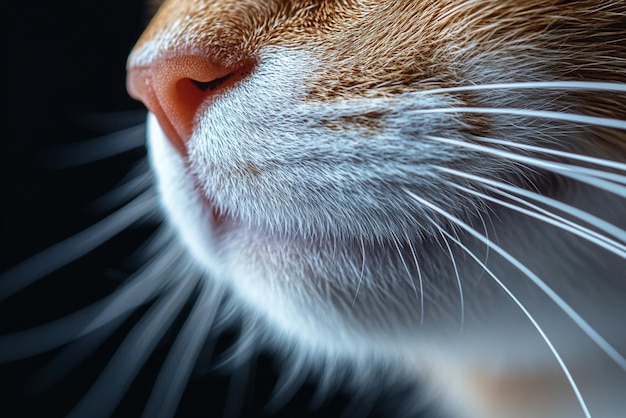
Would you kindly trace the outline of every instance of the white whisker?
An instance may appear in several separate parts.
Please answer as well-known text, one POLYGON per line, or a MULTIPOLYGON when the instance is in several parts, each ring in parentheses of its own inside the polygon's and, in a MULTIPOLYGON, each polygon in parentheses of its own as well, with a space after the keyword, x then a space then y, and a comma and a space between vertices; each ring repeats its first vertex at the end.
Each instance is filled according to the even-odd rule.
POLYGON ((401 250, 399 246, 398 238, 393 233, 393 241, 398 254, 404 267, 408 277, 408 281, 410 284, 414 292, 416 297, 418 297, 418 295, 416 287, 411 273, 402 254, 401 250))
POLYGON ((44 250, 7 271, 0 276, 0 300, 5 299, 45 276, 87 254, 150 213, 157 207, 157 197, 152 190, 149 190, 112 214, 88 228, 44 250))
POLYGON ((566 172, 584 173, 584 175, 591 177, 596 177, 616 182, 622 184, 626 184, 626 175, 584 167, 551 161, 525 155, 521 155, 507 151, 481 145, 473 143, 440 137, 428 136, 430 139, 457 145, 483 152, 534 165, 561 173, 566 172))
POLYGON ((147 264, 146 268, 136 274, 112 294, 89 306, 52 322, 16 333, 0 337, 0 361, 11 361, 39 354, 55 348, 96 330, 125 315, 150 300, 164 288, 169 282, 170 277, 165 270, 172 261, 169 251, 164 251, 162 256, 147 264))
POLYGON ((416 252, 408 236, 406 238, 408 244, 417 270, 418 276, 418 280, 420 296, 420 324, 424 325, 423 324, 424 320, 424 298, 423 279, 419 261, 417 257, 416 252))
POLYGON ((549 338, 534 317, 522 303, 498 277, 466 246, 459 240, 455 238, 450 234, 438 227, 442 234, 445 234, 448 238, 454 242, 470 256, 502 289, 522 311, 532 324, 549 348, 565 375, 586 417, 591 418, 591 415, 576 383, 568 368, 549 338))
POLYGON ((131 315, 132 311, 128 311, 100 328, 93 331, 88 334, 82 335, 59 350, 50 361, 45 364, 42 369, 38 371, 32 380, 32 384, 36 391, 44 391, 50 389, 64 377, 72 371, 82 362, 102 345, 123 323, 131 315))
POLYGON ((104 212, 121 205, 149 189, 153 183, 153 173, 150 171, 148 162, 144 159, 139 162, 128 174, 125 181, 114 189, 95 199, 89 206, 100 212, 104 212))
POLYGON ((260 339, 263 336, 258 333, 257 327, 260 326, 255 318, 244 322, 243 323, 236 341, 223 353, 213 366, 214 370, 221 369, 228 370, 229 372, 239 367, 253 355, 255 349, 259 344, 260 339))
POLYGON ((516 89, 542 89, 565 90, 569 91, 574 90, 592 90, 601 91, 626 92, 626 84, 602 82, 580 81, 550 81, 546 82, 529 82, 501 83, 474 85, 456 87, 438 88, 423 91, 422 94, 435 94, 455 92, 489 90, 516 89))
POLYGON ((64 146, 49 152, 46 158, 49 162, 50 166, 57 169, 74 167, 91 163, 118 155, 132 150, 141 147, 145 144, 146 132, 146 126, 143 122, 142 124, 128 128, 96 138, 64 146))
POLYGON ((526 276, 546 294, 562 311, 566 313, 583 332, 590 338, 617 364, 624 370, 626 370, 626 358, 621 354, 605 339, 600 335, 564 300, 550 287, 533 272, 510 254, 492 241, 488 240, 481 234, 460 219, 448 213, 437 206, 416 195, 412 192, 405 189, 406 193, 417 202, 426 206, 443 216, 447 219, 465 230, 477 239, 490 247, 526 276))
MULTIPOLYGON (((485 186, 487 189, 524 205, 543 214, 549 218, 553 219, 555 223, 549 220, 548 222, 562 229, 573 233, 583 238, 592 242, 622 258, 626 258, 626 245, 620 243, 595 231, 553 213, 521 198, 493 187, 489 186, 485 186)), ((537 215, 537 219, 543 220, 543 217, 537 215)), ((529 215, 535 217, 536 213, 529 215)))
POLYGON ((143 108, 139 110, 95 112, 85 112, 78 115, 79 121, 91 130, 108 133, 115 132, 141 124, 145 124, 146 118, 146 112, 143 108))
POLYGON ((362 258, 361 271, 360 269, 359 279, 353 300, 352 305, 354 306, 362 283, 365 267, 366 260, 364 259, 366 258, 364 242, 362 237, 360 237, 360 242, 362 258))
POLYGON ((626 171, 626 164, 615 161, 591 157, 584 155, 536 146, 508 141, 480 136, 475 138, 479 140, 479 141, 489 143, 501 145, 532 151, 539 152, 545 154, 553 155, 570 159, 589 163, 619 170, 626 171))
POLYGON ((552 111, 535 110, 515 108, 496 108, 474 107, 452 107, 448 108, 437 108, 416 110, 415 113, 420 114, 445 113, 468 113, 485 114, 510 115, 546 119, 557 120, 582 124, 587 125, 600 126, 626 130, 626 121, 616 119, 552 111))
POLYGON ((243 404, 242 399, 245 399, 245 393, 247 389, 248 379, 250 378, 251 366, 251 360, 246 358, 245 358, 231 374, 229 381, 229 386, 224 409, 223 418, 239 418, 241 415, 243 404))
MULTIPOLYGON (((491 191, 494 188, 507 190, 512 193, 526 197, 561 211, 583 221, 592 226, 626 243, 626 231, 606 221, 580 209, 543 195, 522 188, 498 181, 463 172, 445 167, 437 167, 438 170, 485 184, 491 191)), ((547 215, 557 217, 553 212, 544 211, 547 215)), ((503 191, 499 190, 500 194, 503 191)))
MULTIPOLYGON (((491 241, 490 237, 489 239, 489 234, 487 226, 482 214, 478 211, 478 216, 482 224, 485 237, 487 239, 491 241)), ((489 246, 485 246, 485 251, 484 262, 486 265, 489 259, 489 246)), ((490 217, 488 217, 491 223, 491 224, 493 228, 493 223, 490 217)), ((482 272, 481 274, 477 280, 479 280, 482 276, 482 272)))
MULTIPOLYGON (((579 181, 607 191, 622 197, 626 198, 626 188, 615 184, 611 182, 588 176, 579 174, 575 168, 571 168, 567 170, 563 170, 557 167, 553 167, 551 170, 555 172, 579 181)), ((549 167, 545 167, 549 169, 549 167)))
MULTIPOLYGON (((544 222, 576 235, 605 249, 622 258, 626 258, 626 246, 619 243, 582 226, 572 223, 565 219, 555 215, 545 216, 532 211, 474 190, 449 182, 450 186, 454 187, 481 198, 495 203, 544 222)), ((496 189, 494 191, 512 199, 516 200, 520 199, 505 192, 501 192, 496 189)), ((526 204, 538 210, 542 209, 522 200, 522 203, 526 204)))
POLYGON ((304 356, 300 353, 293 352, 290 357, 288 368, 283 368, 270 396, 270 400, 266 404, 264 410, 266 414, 274 414, 284 407, 287 403, 303 385, 310 371, 304 356))
POLYGON ((172 324, 177 315, 189 298, 198 282, 197 279, 178 282, 169 293, 163 295, 138 323, 134 327, 122 343, 102 373, 80 402, 76 405, 68 415, 68 418, 79 418, 88 416, 94 418, 110 416, 137 374, 162 337, 172 324))
POLYGON ((219 282, 214 282, 211 286, 201 282, 201 291, 189 316, 186 320, 169 353, 162 367, 142 416, 148 418, 154 417, 165 418, 173 416, 180 399, 203 344, 211 330, 224 294, 224 289, 219 282))
MULTIPOLYGON (((622 174, 610 172, 584 167, 569 164, 550 162, 546 162, 547 166, 554 165, 556 164, 558 169, 561 170, 569 171, 578 176, 583 175, 586 177, 597 178, 615 182, 621 184, 626 185, 626 176, 622 174)), ((540 159, 537 160, 541 161, 540 159)))
POLYGON ((112 320, 122 313, 132 309, 138 306, 137 301, 141 301, 146 295, 155 294, 172 285, 177 283, 171 279, 174 277, 182 277, 190 271, 189 266, 182 261, 182 251, 175 245, 171 245, 158 256, 136 275, 136 279, 132 279, 120 289, 121 290, 113 295, 117 296, 111 300, 101 309, 99 314, 88 324, 82 332, 85 333, 98 328, 112 320))
POLYGON ((462 141, 447 138, 428 136, 432 140, 461 146, 470 149, 502 157, 511 160, 533 165, 594 186, 618 195, 622 197, 626 197, 626 187, 601 179, 596 176, 606 178, 622 183, 626 183, 626 176, 613 173, 608 173, 601 171, 538 159, 538 158, 524 156, 505 151, 462 141))
POLYGON ((460 277, 456 261, 454 257, 453 253, 446 237, 443 233, 441 228, 437 224, 433 222, 433 223, 437 228, 441 234, 450 257, 451 258, 459 292, 460 301, 461 307, 461 332, 464 328, 465 316, 465 311, 463 291, 460 277))

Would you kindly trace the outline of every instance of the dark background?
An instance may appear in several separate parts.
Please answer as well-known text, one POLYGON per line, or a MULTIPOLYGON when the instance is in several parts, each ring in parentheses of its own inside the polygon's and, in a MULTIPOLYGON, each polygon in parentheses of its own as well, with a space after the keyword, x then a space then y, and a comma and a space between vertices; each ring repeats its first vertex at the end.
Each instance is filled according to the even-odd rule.
MULTIPOLYGON (((144 120, 143 106, 128 97, 125 91, 125 59, 135 40, 148 22, 151 13, 139 1, 121 0, 31 1, 3 3, 3 48, 1 169, 2 198, 0 271, 4 271, 44 249, 88 227, 109 212, 95 209, 92 203, 122 180, 125 174, 144 154, 143 148, 98 162, 71 168, 59 168, 55 154, 66 146, 124 128, 144 120)), ((13 333, 59 318, 100 299, 115 289, 137 267, 127 256, 153 232, 149 225, 131 229, 80 260, 57 271, 0 304, 1 334, 13 333)), ((136 314, 90 356, 50 385, 42 386, 37 374, 53 357, 56 351, 2 365, 0 376, 0 417, 63 417, 95 380, 144 309, 136 314)), ((263 407, 276 380, 277 360, 263 354, 254 367, 254 373, 243 387, 229 389, 229 374, 213 372, 193 378, 177 414, 182 417, 203 417, 224 416, 226 409, 233 416, 264 416, 263 407), (237 398, 226 407, 229 392, 237 398)), ((372 399, 355 399, 346 391, 341 391, 324 407, 311 412, 307 404, 314 388, 308 383, 281 411, 269 416, 295 417, 306 416, 385 416, 386 406, 393 402, 392 390, 375 403, 372 413, 357 414, 358 406, 368 404, 372 399), (356 410, 344 410, 351 401, 356 410)), ((133 384, 114 415, 120 417, 139 416, 174 334, 170 333, 133 384)), ((227 334, 218 341, 218 348, 227 346, 233 336, 227 334)))

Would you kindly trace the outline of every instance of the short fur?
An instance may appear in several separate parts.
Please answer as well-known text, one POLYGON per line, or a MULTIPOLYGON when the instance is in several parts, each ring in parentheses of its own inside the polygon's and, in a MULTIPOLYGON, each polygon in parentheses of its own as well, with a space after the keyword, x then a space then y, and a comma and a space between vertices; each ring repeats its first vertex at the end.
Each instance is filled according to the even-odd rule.
MULTIPOLYGON (((500 1, 263 0, 168 0, 163 4, 128 58, 132 93, 145 82, 150 111, 148 143, 159 198, 174 239, 163 248, 154 279, 143 271, 119 292, 119 299, 138 297, 134 302, 112 301, 108 310, 120 313, 159 294, 164 313, 188 299, 195 284, 203 289, 148 402, 146 416, 172 413, 224 293, 233 292, 228 307, 245 317, 242 356, 253 346, 270 345, 299 366, 317 369, 326 385, 348 363, 355 367, 354 384, 366 386, 380 369, 421 386, 419 394, 435 403, 437 412, 450 417, 620 417, 626 409, 626 279, 626 1, 599 0, 500 1), (159 81, 146 76, 153 68, 192 55, 240 77, 196 106, 191 134, 174 139, 167 125, 173 118, 149 96, 159 81), (180 272, 166 284, 159 268, 180 272)), ((94 406, 93 396, 73 410, 76 417, 94 406)), ((87 330, 106 322, 106 310, 87 330)))
MULTIPOLYGON (((129 58, 129 67, 149 67, 164 57, 187 51, 203 54, 224 68, 254 67, 249 76, 198 110, 195 128, 181 156, 152 123, 151 152, 167 212, 196 257, 217 278, 226 282, 287 340, 293 340, 321 356, 380 357, 414 367, 416 378, 427 376, 444 391, 444 409, 465 416, 529 416, 528 403, 514 400, 529 395, 537 416, 572 416, 583 412, 544 341, 505 288, 527 309, 572 368, 592 377, 589 387, 617 382, 620 390, 626 388, 624 369, 617 376, 601 368, 605 358, 557 306, 573 306, 623 352, 625 340, 619 317, 624 315, 624 261, 560 229, 545 231, 545 224, 497 203, 494 187, 517 186, 572 205, 623 228, 625 216, 624 199, 544 165, 528 165, 523 156, 568 164, 571 160, 530 151, 543 148, 626 162, 626 130, 560 120, 556 113, 547 119, 524 113, 530 111, 569 113, 625 121, 624 92, 561 88, 503 88, 441 91, 436 89, 502 83, 588 81, 626 83, 626 3, 622 1, 392 1, 166 1, 129 58), (528 394, 535 382, 553 379, 566 390, 551 389, 550 402, 528 394), (490 250, 462 224, 481 230, 500 250, 490 250), (565 300, 565 305, 538 288, 533 273, 565 300), (489 137, 532 148, 518 149, 487 142, 489 137), (498 402, 498 392, 514 386, 510 401, 498 402), (521 272, 503 253, 509 254, 534 273, 521 272), (212 222, 203 205, 219 215, 212 222), (503 113, 489 113, 481 108, 503 109, 503 113), (564 343, 575 338, 575 348, 564 343)), ((584 378, 576 378, 586 388, 590 410, 599 416, 616 416, 624 401, 591 395, 584 378)), ((615 173, 623 179, 623 165, 615 173)))

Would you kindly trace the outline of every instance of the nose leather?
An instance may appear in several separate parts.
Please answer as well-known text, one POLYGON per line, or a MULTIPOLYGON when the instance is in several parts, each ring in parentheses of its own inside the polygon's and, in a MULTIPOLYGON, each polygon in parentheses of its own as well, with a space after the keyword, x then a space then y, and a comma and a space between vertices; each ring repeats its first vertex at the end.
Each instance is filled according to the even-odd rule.
POLYGON ((233 84, 236 71, 219 66, 206 57, 196 54, 179 53, 155 60, 150 65, 142 66, 129 66, 127 74, 127 90, 132 97, 143 102, 150 111, 155 115, 167 137, 180 153, 186 154, 186 145, 193 132, 199 112, 207 107, 216 93, 233 84))

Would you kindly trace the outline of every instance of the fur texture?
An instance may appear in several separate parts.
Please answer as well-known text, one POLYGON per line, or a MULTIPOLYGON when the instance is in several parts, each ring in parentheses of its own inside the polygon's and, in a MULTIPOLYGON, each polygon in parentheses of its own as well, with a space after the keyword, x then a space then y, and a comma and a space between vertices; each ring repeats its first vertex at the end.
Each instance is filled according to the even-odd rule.
MULTIPOLYGON (((161 295, 152 323, 168 328, 167 316, 189 298, 194 286, 203 288, 148 401, 146 416, 171 413, 224 294, 232 294, 226 312, 240 312, 245 319, 241 357, 255 346, 273 346, 300 367, 317 369, 326 383, 347 363, 355 367, 354 384, 367 385, 380 369, 428 388, 419 393, 436 403, 441 414, 457 417, 619 417, 625 409, 626 377, 626 279, 626 1, 514 1, 242 0, 171 0, 163 4, 128 59, 130 91, 149 106, 148 143, 159 199, 175 239, 168 235, 155 268, 178 270, 175 279, 151 279, 148 273, 138 274, 86 328, 92 329, 157 294, 161 295), (218 75, 196 79, 185 66, 190 62, 201 64, 218 75), (171 97, 187 108, 184 122, 171 97), (194 95, 171 96, 191 87, 194 95)), ((143 340, 149 345, 159 334, 146 325, 143 340)), ((73 413, 80 416, 98 403, 82 402, 73 413)), ((150 192, 139 198, 153 202, 150 192)))
MULTIPOLYGON (((624 92, 613 89, 600 94, 549 82, 583 81, 624 83, 626 6, 623 2, 576 1, 526 2, 387 2, 371 1, 273 2, 186 1, 165 3, 131 55, 129 67, 150 67, 165 57, 192 51, 227 69, 254 65, 250 75, 197 110, 195 127, 182 155, 163 142, 165 135, 152 135, 153 159, 168 212, 197 259, 223 280, 281 332, 326 356, 383 354, 443 379, 464 382, 458 393, 470 393, 480 379, 465 378, 473 368, 508 379, 515 375, 542 373, 556 362, 536 328, 544 330, 555 351, 576 366, 596 358, 579 329, 606 327, 609 344, 624 348, 624 334, 618 319, 623 313, 623 255, 615 257, 560 229, 546 231, 543 223, 511 208, 516 198, 502 193, 532 191, 534 200, 556 199, 618 226, 624 227, 624 200, 568 172, 571 162, 561 154, 540 155, 545 149, 623 162, 626 156, 624 92), (453 90, 459 86, 520 83, 503 88, 453 90), (207 207, 212 207, 215 225, 207 225, 207 207), (566 113, 592 117, 587 120, 567 119, 566 113), (573 337, 577 344, 563 347, 573 337)), ((488 399, 468 415, 504 414, 490 411, 493 401, 488 399)), ((600 416, 617 414, 616 398, 600 416)), ((623 181, 622 164, 615 174, 623 181)), ((560 408, 549 405, 550 417, 560 408)), ((607 402, 592 401, 598 409, 607 402)), ((626 383, 621 369, 620 388, 626 383)))

